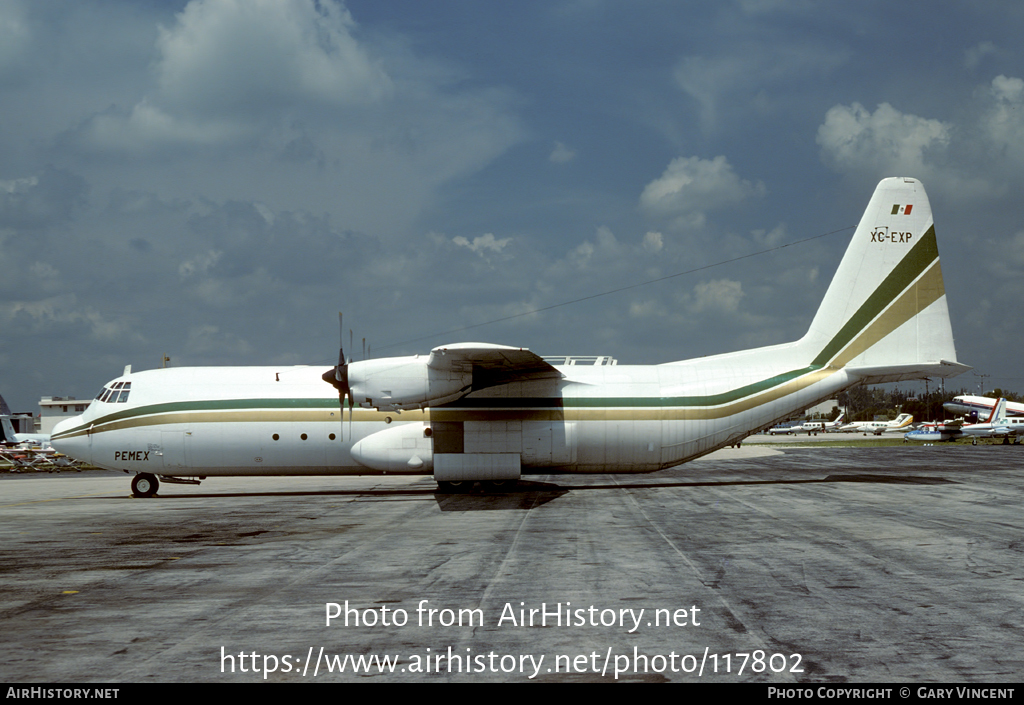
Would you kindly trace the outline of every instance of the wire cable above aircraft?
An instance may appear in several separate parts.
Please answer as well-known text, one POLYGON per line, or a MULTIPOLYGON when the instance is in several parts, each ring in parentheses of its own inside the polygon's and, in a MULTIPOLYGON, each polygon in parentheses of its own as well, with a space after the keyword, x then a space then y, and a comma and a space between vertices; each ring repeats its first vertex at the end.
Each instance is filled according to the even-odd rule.
POLYGON ((445 336, 526 316, 634 289, 710 269, 809 242, 828 236, 855 229, 855 224, 814 236, 774 247, 709 264, 673 274, 621 287, 563 302, 546 306, 483 322, 405 340, 380 346, 376 349, 388 349, 415 342, 445 336))

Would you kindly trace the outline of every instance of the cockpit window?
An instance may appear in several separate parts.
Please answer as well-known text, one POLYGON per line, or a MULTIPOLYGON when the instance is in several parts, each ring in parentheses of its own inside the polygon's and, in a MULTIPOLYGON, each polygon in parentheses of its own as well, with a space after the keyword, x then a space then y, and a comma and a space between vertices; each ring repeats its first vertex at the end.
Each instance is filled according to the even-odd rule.
POLYGON ((110 388, 104 387, 96 397, 100 402, 113 403, 123 403, 127 402, 130 392, 131 382, 118 382, 113 384, 110 388))

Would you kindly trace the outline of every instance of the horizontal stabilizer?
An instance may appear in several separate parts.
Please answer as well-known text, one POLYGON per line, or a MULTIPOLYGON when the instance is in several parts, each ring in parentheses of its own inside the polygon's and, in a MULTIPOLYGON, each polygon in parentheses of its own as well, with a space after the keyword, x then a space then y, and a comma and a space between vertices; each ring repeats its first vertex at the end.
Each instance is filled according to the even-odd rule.
POLYGON ((866 384, 878 384, 930 377, 946 378, 956 376, 973 368, 957 362, 945 360, 934 362, 890 365, 846 367, 847 373, 860 379, 866 384))

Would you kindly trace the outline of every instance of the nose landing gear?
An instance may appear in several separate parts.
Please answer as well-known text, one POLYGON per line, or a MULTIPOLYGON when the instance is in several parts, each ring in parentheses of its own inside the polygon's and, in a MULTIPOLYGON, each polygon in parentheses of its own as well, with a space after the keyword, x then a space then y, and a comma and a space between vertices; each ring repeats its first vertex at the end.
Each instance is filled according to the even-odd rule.
POLYGON ((159 487, 159 482, 156 476, 149 473, 138 473, 133 479, 131 484, 133 496, 137 498, 148 498, 155 495, 159 487))

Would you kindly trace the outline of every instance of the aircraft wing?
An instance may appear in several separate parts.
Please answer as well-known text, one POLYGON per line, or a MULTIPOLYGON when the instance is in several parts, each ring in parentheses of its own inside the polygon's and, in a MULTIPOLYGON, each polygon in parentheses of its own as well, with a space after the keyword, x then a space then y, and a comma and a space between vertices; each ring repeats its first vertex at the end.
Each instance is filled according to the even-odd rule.
POLYGON ((476 390, 516 381, 547 379, 561 379, 564 375, 529 349, 483 343, 460 343, 433 348, 427 362, 428 367, 437 371, 472 372, 473 376, 472 388, 476 390))

